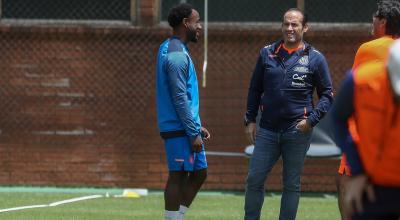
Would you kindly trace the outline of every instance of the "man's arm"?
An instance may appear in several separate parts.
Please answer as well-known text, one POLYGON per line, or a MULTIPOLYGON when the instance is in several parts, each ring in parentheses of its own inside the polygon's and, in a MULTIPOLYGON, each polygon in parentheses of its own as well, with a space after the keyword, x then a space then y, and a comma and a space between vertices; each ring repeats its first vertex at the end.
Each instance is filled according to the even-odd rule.
POLYGON ((261 96, 264 92, 263 85, 264 67, 264 63, 263 52, 266 53, 265 49, 261 49, 259 57, 258 57, 256 65, 251 78, 248 94, 247 105, 247 110, 245 116, 245 121, 246 125, 245 132, 248 139, 251 144, 253 144, 255 140, 256 130, 256 119, 260 103, 261 96))
POLYGON ((350 133, 348 126, 348 122, 349 118, 353 115, 354 111, 353 99, 354 93, 354 83, 353 78, 351 72, 349 72, 346 77, 335 99, 331 112, 332 120, 334 127, 335 142, 347 156, 347 160, 349 164, 351 169, 352 175, 363 173, 363 170, 360 158, 354 141, 350 133))
POLYGON ((261 96, 264 92, 263 87, 263 75, 264 70, 263 59, 262 52, 263 54, 263 49, 262 49, 258 58, 257 61, 255 68, 252 75, 248 92, 247 105, 247 109, 245 117, 250 122, 254 122, 255 124, 260 102, 261 96))
POLYGON ((333 121, 335 138, 336 143, 346 155, 353 176, 346 182, 346 189, 344 209, 345 215, 350 216, 354 214, 355 210, 360 213, 362 209, 362 199, 365 193, 370 201, 375 201, 375 196, 372 184, 370 182, 368 177, 364 172, 363 168, 355 143, 350 134, 348 127, 348 121, 354 112, 353 98, 354 94, 354 81, 351 73, 348 74, 341 87, 333 105, 331 113, 333 121))
POLYGON ((331 80, 327 62, 323 55, 319 53, 319 60, 317 60, 317 64, 315 76, 315 82, 318 96, 319 100, 316 106, 310 114, 307 120, 308 123, 313 127, 320 121, 329 110, 331 106, 333 101, 332 82, 331 80))
POLYGON ((200 130, 196 129, 196 125, 190 108, 188 99, 187 94, 187 80, 189 68, 189 62, 187 57, 185 53, 181 52, 173 52, 168 55, 168 59, 166 65, 168 75, 168 79, 169 87, 174 106, 177 113, 184 127, 186 134, 190 137, 192 141, 200 134, 200 130))

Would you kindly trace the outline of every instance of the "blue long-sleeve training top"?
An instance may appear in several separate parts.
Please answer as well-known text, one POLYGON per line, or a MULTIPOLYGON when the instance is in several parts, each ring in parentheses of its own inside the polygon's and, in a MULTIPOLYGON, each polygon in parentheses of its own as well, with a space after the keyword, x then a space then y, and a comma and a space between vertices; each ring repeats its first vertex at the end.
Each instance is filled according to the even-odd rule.
POLYGON ((331 111, 331 115, 334 128, 335 141, 336 143, 346 155, 350 168, 352 175, 356 175, 364 172, 363 169, 360 157, 357 150, 356 145, 350 133, 348 126, 348 122, 349 118, 353 115, 354 111, 353 98, 354 100, 354 82, 353 77, 351 72, 349 71, 346 76, 336 97, 331 111))
POLYGON ((261 49, 255 68, 253 72, 248 93, 246 119, 255 122, 258 110, 260 107, 262 112, 260 123, 260 127, 276 131, 284 131, 293 127, 297 124, 299 120, 307 118, 311 126, 315 126, 328 111, 333 101, 332 84, 327 63, 324 56, 318 51, 308 44, 304 42, 304 47, 290 54, 282 47, 283 41, 278 41, 261 49), (316 89, 319 99, 318 103, 314 107, 313 98, 314 89, 316 89))
POLYGON ((157 120, 160 133, 163 138, 182 136, 188 136, 193 139, 200 134, 201 124, 199 113, 199 102, 198 83, 195 68, 187 47, 178 37, 171 37, 161 44, 158 52, 157 63, 157 80, 156 84, 157 90, 157 120))

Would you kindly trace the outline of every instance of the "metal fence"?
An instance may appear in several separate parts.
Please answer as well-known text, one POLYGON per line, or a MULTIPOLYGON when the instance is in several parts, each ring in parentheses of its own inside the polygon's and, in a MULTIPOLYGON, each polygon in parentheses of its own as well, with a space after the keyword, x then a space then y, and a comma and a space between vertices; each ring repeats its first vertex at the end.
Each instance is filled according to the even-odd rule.
MULTIPOLYGON (((239 0, 231 0, 227 1, 221 0, 211 0, 208 2, 209 18, 210 22, 281 22, 283 14, 287 9, 297 7, 303 9, 308 16, 310 22, 329 22, 333 23, 340 22, 347 22, 351 23, 358 22, 370 22, 373 13, 376 8, 376 0, 336 0, 278 0, 253 0, 249 1, 239 0)), ((199 10, 200 14, 204 15, 204 1, 190 0, 185 1, 179 0, 166 0, 162 2, 161 19, 166 20, 169 8, 180 2, 186 2, 192 4, 199 10)))
MULTIPOLYGON (((254 0, 250 1, 238 0, 213 0, 208 2, 209 20, 212 22, 280 22, 282 18, 282 14, 289 8, 298 7, 304 10, 311 22, 348 22, 352 23, 357 22, 370 22, 372 14, 376 7, 376 0, 335 0, 254 0)), ((147 2, 152 2, 156 7, 155 16, 160 18, 160 20, 165 21, 169 10, 172 6, 181 2, 186 2, 194 5, 203 16, 204 14, 204 1, 192 0, 152 0, 154 1, 120 0, 116 1, 110 0, 72 0, 68 1, 62 0, 1 0, 1 17, 4 19, 48 19, 91 20, 115 20, 130 21, 136 10, 140 11, 147 2)))
POLYGON ((131 19, 130 6, 131 0, 119 0, 115 1, 111 0, 67 0, 69 1, 61 0, 33 0, 29 1, 25 0, 2 0, 2 18, 15 19, 57 19, 90 20, 123 20, 128 21, 131 19))

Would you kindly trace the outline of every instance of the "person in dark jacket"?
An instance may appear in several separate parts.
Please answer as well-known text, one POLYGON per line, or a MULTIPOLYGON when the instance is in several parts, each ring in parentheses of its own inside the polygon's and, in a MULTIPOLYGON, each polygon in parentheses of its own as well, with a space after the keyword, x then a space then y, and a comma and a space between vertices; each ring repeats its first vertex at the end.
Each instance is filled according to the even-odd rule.
POLYGON ((300 194, 300 176, 303 169, 305 157, 310 145, 312 129, 328 111, 333 101, 332 85, 327 63, 323 55, 309 44, 303 41, 303 35, 308 31, 307 18, 302 11, 296 8, 291 8, 283 16, 282 30, 283 40, 271 44, 261 49, 251 80, 248 93, 247 106, 245 117, 246 133, 251 143, 255 145, 249 168, 246 187, 245 202, 245 220, 254 220, 259 219, 264 199, 264 187, 267 176, 278 159, 282 156, 283 164, 283 192, 279 220, 294 220, 296 217, 300 194), (255 120, 260 107, 261 109, 261 119, 259 124, 260 128, 257 132, 255 120), (313 98, 314 89, 320 98, 314 107, 313 98))

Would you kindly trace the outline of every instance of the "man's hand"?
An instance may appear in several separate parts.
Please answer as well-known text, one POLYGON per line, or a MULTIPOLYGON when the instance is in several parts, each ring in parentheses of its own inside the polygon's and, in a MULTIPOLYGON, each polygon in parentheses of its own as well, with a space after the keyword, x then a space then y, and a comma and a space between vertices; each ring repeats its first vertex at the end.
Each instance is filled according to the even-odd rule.
POLYGON ((356 213, 362 213, 363 211, 362 201, 364 193, 368 194, 367 195, 368 200, 372 202, 375 201, 375 194, 374 192, 372 183, 370 182, 368 178, 365 174, 360 174, 362 175, 352 176, 346 183, 346 192, 344 200, 344 211, 346 216, 351 216, 355 214, 356 213))
POLYGON ((210 134, 209 132, 206 128, 202 127, 201 128, 201 133, 203 137, 203 140, 207 141, 210 140, 211 135, 210 134))
POLYGON ((256 123, 252 122, 250 122, 245 128, 245 132, 248 139, 250 143, 250 144, 254 144, 255 140, 256 132, 256 123))
POLYGON ((192 142, 192 151, 197 153, 202 151, 203 142, 201 136, 202 135, 197 135, 195 139, 192 142))
POLYGON ((296 126, 296 128, 300 130, 300 131, 304 133, 310 131, 312 128, 312 126, 308 123, 306 119, 302 119, 296 126))

